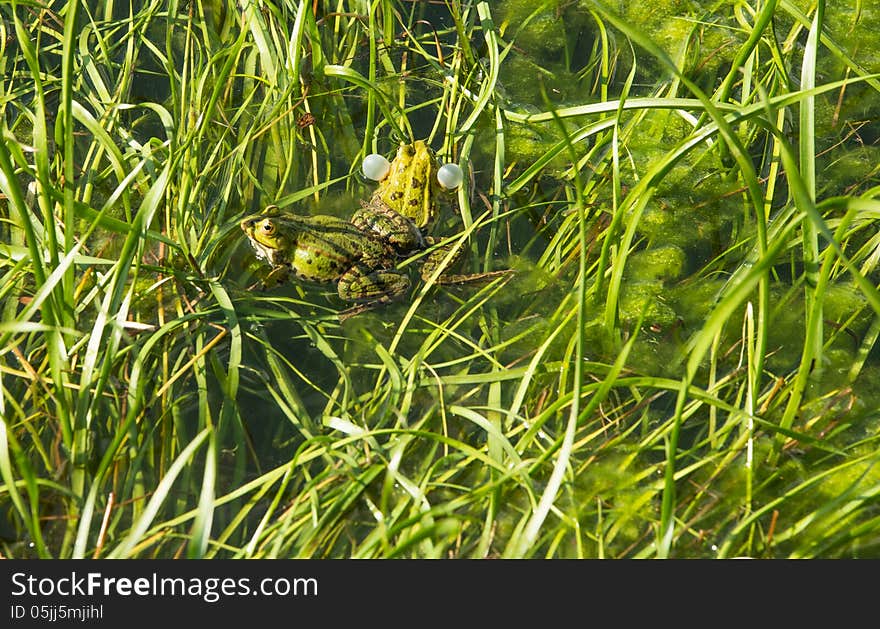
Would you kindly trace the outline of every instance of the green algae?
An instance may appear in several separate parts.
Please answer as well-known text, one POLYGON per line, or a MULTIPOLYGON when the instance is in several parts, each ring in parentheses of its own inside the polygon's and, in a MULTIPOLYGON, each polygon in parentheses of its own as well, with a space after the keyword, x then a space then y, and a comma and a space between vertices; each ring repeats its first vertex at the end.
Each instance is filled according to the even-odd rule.
MULTIPOLYGON (((870 73, 880 72, 880 40, 876 37, 880 29, 880 5, 862 0, 839 0, 826 9, 825 27, 830 37, 849 57, 857 60, 860 66, 870 73)), ((829 55, 826 62, 837 64, 841 63, 834 56, 829 55)), ((838 65, 835 69, 840 70, 842 66, 838 65)))
POLYGON ((638 252, 630 256, 627 263, 627 270, 626 275, 628 280, 639 282, 658 280, 668 281, 680 278, 685 271, 686 255, 682 248, 674 245, 664 245, 659 247, 638 252))
MULTIPOLYGON (((623 19, 633 27, 645 33, 671 58, 682 71, 689 74, 699 83, 707 86, 722 72, 727 70, 738 48, 745 39, 740 26, 733 20, 731 15, 720 11, 719 3, 714 1, 674 0, 661 0, 648 3, 619 1, 616 8, 623 19)), ((667 69, 653 57, 640 57, 639 61, 645 75, 666 75, 667 69)), ((580 5, 588 7, 593 4, 588 0, 583 0, 580 5)))
POLYGON ((552 0, 536 3, 532 0, 504 0, 496 4, 495 11, 498 17, 499 29, 502 35, 516 40, 517 47, 537 57, 557 57, 566 47, 571 24, 567 23, 564 8, 568 3, 561 0, 552 0))
POLYGON ((673 308, 665 302, 665 287, 663 281, 635 281, 626 283, 623 287, 620 302, 619 315, 622 322, 631 323, 643 318, 647 322, 657 325, 670 325, 676 320, 677 314, 673 308))

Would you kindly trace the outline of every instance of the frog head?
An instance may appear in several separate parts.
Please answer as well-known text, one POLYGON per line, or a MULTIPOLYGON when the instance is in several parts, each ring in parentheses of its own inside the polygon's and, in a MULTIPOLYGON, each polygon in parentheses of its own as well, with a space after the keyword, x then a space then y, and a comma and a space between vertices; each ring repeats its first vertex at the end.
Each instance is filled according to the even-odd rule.
POLYGON ((302 231, 302 227, 294 215, 285 215, 281 213, 276 205, 269 205, 260 213, 247 217, 241 221, 240 225, 255 250, 257 257, 266 261, 274 267, 288 262, 290 249, 297 238, 297 233, 302 231))

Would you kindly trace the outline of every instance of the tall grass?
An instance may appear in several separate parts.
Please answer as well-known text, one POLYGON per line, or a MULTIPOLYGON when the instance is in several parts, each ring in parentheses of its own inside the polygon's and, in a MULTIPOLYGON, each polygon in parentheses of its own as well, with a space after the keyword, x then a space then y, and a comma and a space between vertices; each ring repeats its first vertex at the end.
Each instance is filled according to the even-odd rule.
POLYGON ((326 2, 193 0, 137 3, 73 0, 0 4, 2 256, 0 347, 0 544, 6 557, 875 557, 880 547, 878 487, 880 252, 876 119, 880 110, 880 57, 872 53, 880 11, 783 0, 695 3, 694 13, 680 14, 677 3, 531 2, 326 2), (420 137, 466 171, 466 184, 447 205, 434 233, 467 250, 468 271, 514 270, 490 281, 453 287, 418 281, 406 300, 341 321, 334 289, 298 283, 261 291, 267 270, 246 244, 238 221, 272 203, 290 212, 348 215, 373 189, 358 172, 363 156, 420 137))

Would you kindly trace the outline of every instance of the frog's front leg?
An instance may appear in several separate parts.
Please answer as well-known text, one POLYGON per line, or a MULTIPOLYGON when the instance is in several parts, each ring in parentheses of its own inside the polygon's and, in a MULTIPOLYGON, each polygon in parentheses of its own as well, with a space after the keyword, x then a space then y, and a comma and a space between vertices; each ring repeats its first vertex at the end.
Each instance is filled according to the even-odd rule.
POLYGON ((410 282, 406 275, 393 269, 374 269, 364 265, 357 265, 342 275, 339 279, 337 286, 337 292, 342 300, 363 303, 340 313, 339 318, 343 320, 354 315, 377 306, 387 304, 405 294, 409 288, 410 282))
POLYGON ((271 271, 260 281, 261 288, 265 290, 287 282, 289 278, 291 270, 289 265, 285 264, 281 264, 272 267, 271 271))

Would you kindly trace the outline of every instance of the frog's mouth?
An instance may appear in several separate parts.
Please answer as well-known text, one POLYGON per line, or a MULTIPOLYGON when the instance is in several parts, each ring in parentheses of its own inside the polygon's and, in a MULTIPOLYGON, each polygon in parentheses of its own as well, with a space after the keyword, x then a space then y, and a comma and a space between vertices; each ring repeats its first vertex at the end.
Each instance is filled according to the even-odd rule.
POLYGON ((257 258, 265 261, 271 266, 278 266, 284 262, 283 257, 280 250, 270 247, 258 242, 254 239, 250 239, 252 245, 254 249, 257 258))
POLYGON ((257 258, 265 261, 270 264, 274 264, 272 258, 273 250, 270 249, 253 239, 250 240, 250 241, 254 249, 257 258))

